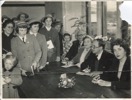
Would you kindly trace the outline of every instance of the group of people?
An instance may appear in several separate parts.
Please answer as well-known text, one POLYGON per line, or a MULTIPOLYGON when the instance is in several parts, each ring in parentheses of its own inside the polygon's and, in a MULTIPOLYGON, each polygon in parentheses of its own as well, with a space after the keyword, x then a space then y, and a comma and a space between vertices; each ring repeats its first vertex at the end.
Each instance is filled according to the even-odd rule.
POLYGON ((53 61, 62 62, 66 62, 70 65, 76 65, 81 70, 77 74, 83 75, 87 75, 93 78, 92 82, 101 86, 106 86, 110 87, 119 88, 130 89, 130 79, 131 74, 130 55, 130 48, 125 41, 121 39, 117 39, 111 42, 111 52, 105 51, 105 41, 100 38, 95 39, 85 33, 81 31, 75 34, 76 40, 72 42, 72 36, 68 33, 62 34, 61 30, 62 28, 62 23, 54 21, 52 16, 48 15, 43 18, 42 22, 35 20, 31 20, 27 23, 28 14, 22 13, 18 14, 18 19, 15 19, 16 23, 12 20, 8 18, 2 19, 2 43, 3 65, 3 97, 19 97, 18 92, 16 87, 22 84, 22 80, 21 76, 27 76, 32 75, 33 70, 43 70, 48 63, 53 61))

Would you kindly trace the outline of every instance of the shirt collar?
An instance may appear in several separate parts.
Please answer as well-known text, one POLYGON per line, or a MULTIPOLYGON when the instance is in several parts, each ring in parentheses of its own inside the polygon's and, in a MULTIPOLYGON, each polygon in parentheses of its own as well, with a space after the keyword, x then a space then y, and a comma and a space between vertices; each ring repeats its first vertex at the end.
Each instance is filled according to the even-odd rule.
POLYGON ((45 25, 45 27, 49 32, 51 29, 51 27, 46 27, 45 25))
POLYGON ((18 36, 23 42, 23 38, 24 38, 24 41, 25 43, 27 38, 26 35, 23 37, 21 37, 19 34, 18 36))
POLYGON ((101 56, 102 56, 103 50, 97 55, 97 59, 100 60, 101 56))
POLYGON ((37 36, 37 33, 33 33, 32 31, 29 31, 29 34, 37 36))

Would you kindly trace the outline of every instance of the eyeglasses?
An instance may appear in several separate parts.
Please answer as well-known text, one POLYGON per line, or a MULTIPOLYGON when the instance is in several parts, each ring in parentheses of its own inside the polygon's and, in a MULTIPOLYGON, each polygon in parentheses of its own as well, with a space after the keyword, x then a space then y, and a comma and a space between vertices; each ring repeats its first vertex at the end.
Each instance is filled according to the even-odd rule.
POLYGON ((92 46, 90 47, 93 49, 99 48, 100 47, 92 46))
POLYGON ((6 27, 9 28, 13 29, 14 28, 10 26, 6 27))

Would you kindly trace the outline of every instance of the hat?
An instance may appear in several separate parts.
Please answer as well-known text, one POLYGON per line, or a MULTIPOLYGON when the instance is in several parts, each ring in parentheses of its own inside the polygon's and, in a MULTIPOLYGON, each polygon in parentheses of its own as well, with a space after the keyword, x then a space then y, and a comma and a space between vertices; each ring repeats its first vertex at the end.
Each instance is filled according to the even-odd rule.
POLYGON ((20 16, 21 15, 23 15, 21 14, 25 15, 25 18, 29 18, 29 15, 23 12, 20 12, 17 17, 19 20, 20 16))
POLYGON ((25 22, 19 22, 15 25, 19 28, 28 28, 28 24, 25 22))
POLYGON ((53 16, 51 14, 47 14, 44 18, 41 19, 42 23, 43 21, 44 23, 47 18, 51 18, 53 22, 53 16))
POLYGON ((43 24, 39 21, 34 19, 29 21, 29 25, 30 27, 34 24, 39 24, 39 27, 43 26, 41 25, 43 24))

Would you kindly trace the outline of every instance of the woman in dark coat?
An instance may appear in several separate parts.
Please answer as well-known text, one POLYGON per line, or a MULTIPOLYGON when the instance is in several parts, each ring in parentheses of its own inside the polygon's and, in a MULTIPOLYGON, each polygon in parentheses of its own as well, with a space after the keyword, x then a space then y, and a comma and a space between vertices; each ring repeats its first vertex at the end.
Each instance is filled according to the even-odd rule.
POLYGON ((11 40, 14 36, 13 33, 14 27, 14 23, 10 20, 6 20, 2 25, 2 54, 7 54, 5 53, 11 52, 11 40))
POLYGON ((120 39, 118 39, 114 41, 112 46, 112 50, 116 58, 117 59, 113 59, 113 67, 112 65, 108 71, 103 73, 100 77, 100 80, 98 76, 96 76, 93 80, 93 82, 99 84, 97 85, 111 87, 115 89, 130 89, 131 87, 131 67, 130 60, 131 62, 130 55, 130 49, 128 45, 127 46, 126 42, 120 39))
POLYGON ((52 26, 53 19, 51 15, 47 15, 44 19, 44 21, 43 21, 45 25, 44 27, 40 29, 39 33, 43 34, 44 35, 45 35, 48 47, 47 60, 49 62, 60 61, 60 45, 59 36, 57 30, 53 28, 52 28, 51 24, 52 26))

